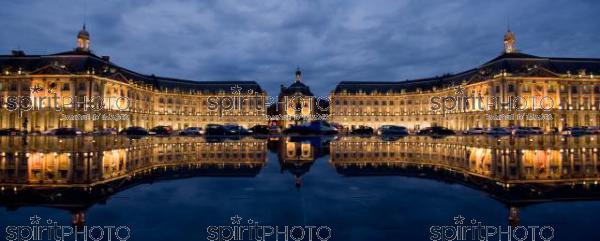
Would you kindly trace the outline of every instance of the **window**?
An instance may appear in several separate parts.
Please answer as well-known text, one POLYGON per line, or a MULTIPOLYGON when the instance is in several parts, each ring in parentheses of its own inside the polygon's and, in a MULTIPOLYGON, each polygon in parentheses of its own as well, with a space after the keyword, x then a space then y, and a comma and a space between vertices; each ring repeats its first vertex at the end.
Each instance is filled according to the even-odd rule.
POLYGON ((500 93, 500 86, 496 86, 495 88, 496 90, 495 91, 496 93, 500 93))
POLYGON ((70 89, 70 84, 68 83, 64 83, 62 86, 61 90, 64 91, 69 91, 70 89))
POLYGON ((577 86, 572 86, 571 88, 571 92, 574 94, 578 93, 578 89, 577 86))
POLYGON ((82 82, 80 83, 79 84, 78 90, 79 88, 80 92, 82 90, 86 90, 86 84, 82 82))
POLYGON ((509 84, 508 87, 508 92, 514 92, 514 85, 513 84, 509 84))

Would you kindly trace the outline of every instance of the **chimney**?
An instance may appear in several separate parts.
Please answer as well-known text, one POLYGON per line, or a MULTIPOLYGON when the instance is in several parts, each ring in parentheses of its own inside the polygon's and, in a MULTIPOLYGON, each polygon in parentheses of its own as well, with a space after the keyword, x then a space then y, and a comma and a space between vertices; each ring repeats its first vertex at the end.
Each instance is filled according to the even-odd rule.
POLYGON ((110 56, 102 56, 101 59, 107 62, 110 62, 110 56))

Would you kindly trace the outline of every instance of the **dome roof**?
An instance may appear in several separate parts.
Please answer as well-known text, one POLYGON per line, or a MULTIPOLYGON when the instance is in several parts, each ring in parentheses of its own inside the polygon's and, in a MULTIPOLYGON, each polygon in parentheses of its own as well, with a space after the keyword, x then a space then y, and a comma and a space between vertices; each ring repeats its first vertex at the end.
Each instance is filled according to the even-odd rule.
POLYGON ((510 31, 510 29, 505 33, 504 37, 504 41, 513 41, 515 40, 515 36, 514 33, 510 31))
POLYGON ((85 24, 84 24, 82 29, 79 32, 77 36, 78 38, 82 38, 89 39, 90 36, 88 30, 87 32, 86 28, 85 24))

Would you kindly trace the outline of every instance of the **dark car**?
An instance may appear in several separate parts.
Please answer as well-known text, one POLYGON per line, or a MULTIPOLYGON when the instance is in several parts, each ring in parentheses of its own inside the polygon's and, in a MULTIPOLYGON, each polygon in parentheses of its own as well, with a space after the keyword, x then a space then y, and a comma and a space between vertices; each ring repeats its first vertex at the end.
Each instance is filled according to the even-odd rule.
POLYGON ((383 136, 398 136, 409 135, 409 133, 406 127, 401 126, 389 125, 384 125, 377 129, 377 134, 383 136))
POLYGON ((416 134, 420 135, 441 136, 451 135, 453 135, 457 134, 453 130, 443 127, 435 126, 437 127, 431 127, 425 128, 421 130, 416 134))
POLYGON ((310 121, 312 122, 306 124, 300 125, 296 125, 292 126, 284 131, 285 134, 323 134, 327 135, 336 134, 338 133, 338 131, 335 127, 331 126, 328 122, 324 121, 310 121))
POLYGON ((201 127, 186 127, 182 132, 181 130, 180 135, 185 136, 193 136, 202 135, 204 132, 201 127))
POLYGON ((252 134, 257 135, 268 135, 270 132, 270 128, 266 125, 256 125, 249 129, 249 130, 252 134))
POLYGON ((148 131, 145 129, 141 127, 137 126, 133 126, 122 130, 120 133, 121 134, 126 135, 137 136, 141 136, 148 135, 148 131))
POLYGON ((208 124, 205 129, 205 135, 212 136, 221 136, 225 135, 225 128, 223 125, 215 124, 208 124))
POLYGON ((170 126, 157 126, 149 130, 149 134, 152 135, 171 135, 173 132, 173 128, 170 126))
POLYGON ((118 133, 116 132, 118 132, 116 128, 100 128, 102 129, 97 129, 92 132, 93 135, 113 135, 118 133))
POLYGON ((231 125, 226 125, 224 126, 225 130, 225 135, 249 135, 250 133, 248 130, 243 127, 238 125, 230 124, 231 125))
POLYGON ((84 133, 80 130, 76 128, 58 128, 54 134, 58 136, 71 136, 80 135, 84 133))
POLYGON ((350 134, 355 135, 372 135, 374 131, 373 132, 373 128, 366 126, 360 126, 357 128, 352 130, 350 134))
POLYGON ((18 129, 14 128, 7 128, 5 129, 0 129, 0 136, 12 136, 19 135, 20 133, 20 131, 18 129))

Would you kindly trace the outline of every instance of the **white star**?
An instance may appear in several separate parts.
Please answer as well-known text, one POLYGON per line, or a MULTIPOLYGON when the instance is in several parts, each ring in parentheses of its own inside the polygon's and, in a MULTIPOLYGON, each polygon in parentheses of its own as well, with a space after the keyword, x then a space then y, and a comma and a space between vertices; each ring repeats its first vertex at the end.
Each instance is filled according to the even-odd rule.
POLYGON ((464 87, 460 85, 456 87, 455 90, 455 94, 460 95, 464 94, 464 87))
POLYGON ((39 216, 35 215, 31 217, 30 218, 31 224, 39 224, 39 223, 41 219, 39 216))
POLYGON ((239 95, 241 94, 242 87, 238 86, 240 85, 236 85, 232 87, 231 88, 232 94, 239 95))
POLYGON ((460 216, 454 217, 455 224, 460 224, 462 225, 465 219, 463 216, 459 215, 460 216))
POLYGON ((238 226, 241 222, 242 218, 236 214, 236 215, 230 218, 232 222, 232 224, 237 224, 238 226))

